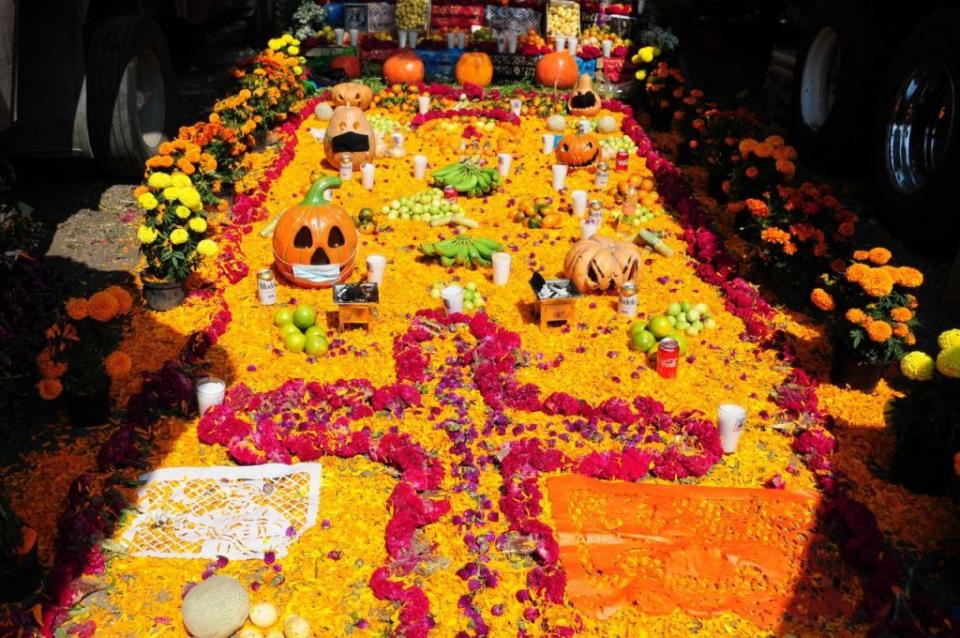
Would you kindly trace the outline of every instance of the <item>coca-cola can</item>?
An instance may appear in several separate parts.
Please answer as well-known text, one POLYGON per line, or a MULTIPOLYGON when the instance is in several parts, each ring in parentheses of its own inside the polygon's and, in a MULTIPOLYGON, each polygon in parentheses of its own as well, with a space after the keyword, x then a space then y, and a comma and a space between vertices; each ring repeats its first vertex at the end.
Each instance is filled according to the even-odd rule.
POLYGON ((679 342, 675 339, 667 337, 661 340, 658 347, 656 361, 657 373, 663 378, 676 378, 680 354, 679 342))
POLYGON ((257 277, 258 297, 261 305, 270 305, 275 304, 277 299, 276 286, 276 281, 273 272, 269 269, 265 269, 258 272, 257 277))
POLYGON ((621 150, 617 152, 616 157, 616 171, 624 171, 628 170, 629 164, 629 152, 621 150))
POLYGON ((456 187, 448 185, 443 188, 444 199, 451 202, 456 202, 458 197, 458 193, 456 187))

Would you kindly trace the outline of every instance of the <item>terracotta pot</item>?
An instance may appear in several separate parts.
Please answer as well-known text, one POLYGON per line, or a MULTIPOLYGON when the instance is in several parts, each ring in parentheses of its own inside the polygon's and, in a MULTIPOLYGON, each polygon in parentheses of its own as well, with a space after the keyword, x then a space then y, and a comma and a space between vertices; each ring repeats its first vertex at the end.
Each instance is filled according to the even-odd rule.
POLYGON ((158 311, 166 311, 181 305, 185 296, 185 291, 182 283, 176 282, 159 282, 143 281, 144 295, 148 305, 152 309, 158 311))
POLYGON ((71 392, 65 392, 63 396, 65 405, 71 425, 78 427, 89 427, 107 422, 110 412, 110 399, 108 389, 92 395, 82 395, 71 392))
POLYGON ((831 369, 830 376, 831 382, 839 386, 848 386, 852 389, 864 392, 872 392, 886 371, 888 366, 884 365, 873 365, 860 362, 841 351, 835 349, 834 358, 831 369))
POLYGON ((953 453, 949 447, 942 445, 934 445, 922 437, 915 434, 909 434, 898 439, 890 470, 890 479, 915 493, 940 496, 946 494, 952 481, 953 471, 953 453))
POLYGON ((42 572, 37 553, 36 533, 32 528, 23 527, 23 545, 13 556, 6 558, 0 558, 0 602, 6 603, 19 601, 24 599, 39 588, 42 578, 42 572))

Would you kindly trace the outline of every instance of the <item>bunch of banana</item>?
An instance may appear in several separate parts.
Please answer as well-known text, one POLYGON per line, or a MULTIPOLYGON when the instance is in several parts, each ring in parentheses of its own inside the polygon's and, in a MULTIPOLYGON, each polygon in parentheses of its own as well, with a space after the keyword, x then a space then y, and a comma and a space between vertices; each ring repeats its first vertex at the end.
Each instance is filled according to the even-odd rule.
POLYGON ((433 180, 441 186, 453 186, 460 193, 470 196, 482 196, 496 189, 500 184, 500 177, 498 171, 494 168, 486 168, 471 160, 466 160, 448 165, 432 173, 433 180))
POLYGON ((491 255, 495 252, 502 251, 503 245, 488 238, 479 237, 473 238, 463 234, 453 238, 434 243, 423 243, 418 247, 425 256, 438 257, 442 265, 449 267, 455 265, 467 265, 472 267, 483 266, 487 267, 491 266, 491 255))

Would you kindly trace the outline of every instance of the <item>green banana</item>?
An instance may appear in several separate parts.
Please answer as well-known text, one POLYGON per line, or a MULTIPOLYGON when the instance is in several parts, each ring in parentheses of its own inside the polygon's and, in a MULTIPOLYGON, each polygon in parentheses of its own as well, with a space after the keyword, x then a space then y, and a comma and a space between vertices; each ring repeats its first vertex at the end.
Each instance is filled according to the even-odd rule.
POLYGON ((476 246, 473 242, 467 245, 468 253, 468 257, 472 267, 476 267, 480 260, 480 255, 476 246))
POLYGON ((420 247, 421 252, 428 256, 433 256, 437 254, 434 244, 426 243, 421 243, 419 249, 420 247))
POLYGON ((453 258, 445 256, 440 256, 440 262, 443 266, 447 267, 451 267, 455 264, 455 260, 453 258))

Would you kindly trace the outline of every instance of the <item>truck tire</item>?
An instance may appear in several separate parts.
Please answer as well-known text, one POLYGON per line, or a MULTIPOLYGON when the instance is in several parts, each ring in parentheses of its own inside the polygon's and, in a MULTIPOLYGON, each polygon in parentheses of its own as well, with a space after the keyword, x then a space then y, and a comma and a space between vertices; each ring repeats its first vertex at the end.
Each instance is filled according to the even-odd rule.
POLYGON ((823 167, 837 167, 850 160, 854 150, 861 147, 869 126, 865 117, 877 79, 876 62, 878 57, 875 21, 863 2, 855 0, 825 0, 816 7, 798 49, 791 103, 793 141, 804 160, 823 167))
POLYGON ((96 27, 90 40, 88 59, 87 120, 94 156, 105 171, 114 176, 142 176, 144 163, 175 130, 175 80, 169 53, 163 32, 155 22, 142 16, 114 16, 103 19, 96 27))
POLYGON ((944 254, 960 246, 960 190, 956 187, 960 173, 960 49, 955 45, 960 39, 960 9, 939 9, 921 20, 899 47, 880 86, 874 123, 871 180, 881 215, 893 233, 912 245, 944 254))

